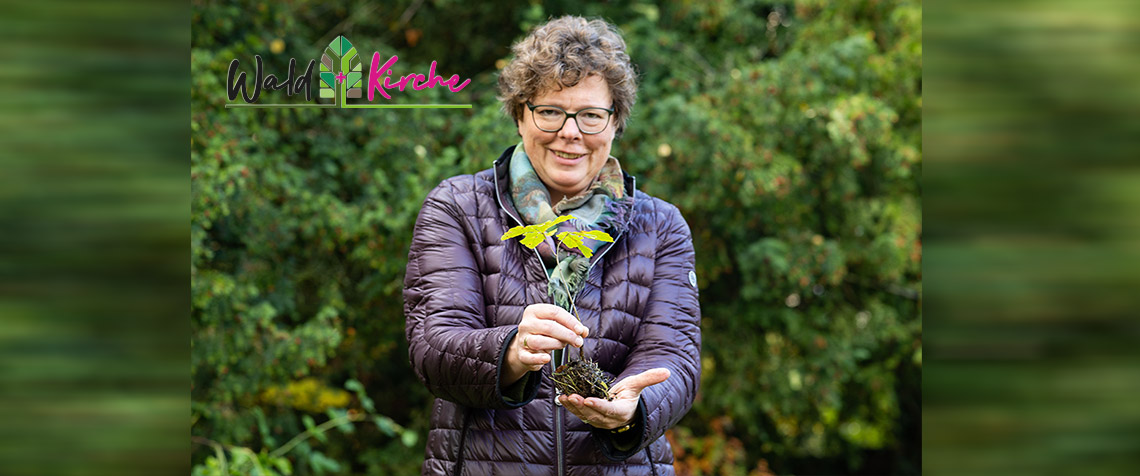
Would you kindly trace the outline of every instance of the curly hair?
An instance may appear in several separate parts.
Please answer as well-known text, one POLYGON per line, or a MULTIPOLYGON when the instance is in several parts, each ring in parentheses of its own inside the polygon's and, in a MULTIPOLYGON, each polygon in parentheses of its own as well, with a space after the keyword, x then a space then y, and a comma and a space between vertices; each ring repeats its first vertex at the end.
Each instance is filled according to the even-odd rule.
POLYGON ((524 103, 543 93, 573 86, 590 75, 597 75, 605 80, 611 92, 617 136, 623 132, 636 99, 637 87, 637 74, 626 51, 626 44, 615 26, 601 19, 588 20, 582 17, 566 15, 549 21, 537 27, 526 37, 512 46, 513 59, 504 67, 498 79, 499 99, 503 104, 503 110, 517 122, 522 120, 524 103))

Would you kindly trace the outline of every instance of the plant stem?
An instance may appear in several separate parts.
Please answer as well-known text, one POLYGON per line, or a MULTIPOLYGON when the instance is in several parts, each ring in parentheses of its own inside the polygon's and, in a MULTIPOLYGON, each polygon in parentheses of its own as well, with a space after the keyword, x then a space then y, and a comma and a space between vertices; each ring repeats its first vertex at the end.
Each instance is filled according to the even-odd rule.
POLYGON ((224 445, 204 437, 196 436, 191 436, 192 441, 201 444, 205 444, 214 448, 216 456, 220 464, 221 474, 229 474, 227 467, 227 462, 225 456, 224 445))
POLYGON ((322 433, 332 427, 340 424, 346 421, 350 422, 363 420, 366 414, 359 414, 351 415, 352 414, 332 419, 302 433, 296 436, 284 445, 270 453, 271 458, 285 455, 294 447, 315 434, 322 433))
MULTIPOLYGON (((567 284, 564 279, 562 283, 566 291, 567 295, 567 299, 570 304, 571 310, 578 321, 581 322, 581 319, 577 311, 574 301, 575 296, 572 296, 569 288, 567 284)), ((584 343, 583 346, 579 348, 579 360, 584 360, 584 343)))

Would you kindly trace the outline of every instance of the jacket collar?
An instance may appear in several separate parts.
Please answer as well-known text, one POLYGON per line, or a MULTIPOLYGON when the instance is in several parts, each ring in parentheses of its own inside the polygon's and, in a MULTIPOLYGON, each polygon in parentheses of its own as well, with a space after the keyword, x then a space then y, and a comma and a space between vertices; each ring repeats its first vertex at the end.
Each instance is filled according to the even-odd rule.
MULTIPOLYGON (((509 161, 517 144, 509 147, 494 161, 493 172, 496 198, 501 209, 514 219, 516 224, 525 225, 514 205, 510 190, 510 182, 509 161)), ((636 190, 636 181, 635 177, 622 170, 625 186, 626 195, 633 200, 636 190)), ((600 249, 596 251, 591 261, 591 265, 601 258, 616 242, 620 235, 613 242, 605 243, 600 249)), ((626 218, 626 228, 631 223, 634 211, 632 208, 626 218)))
MULTIPOLYGON (((497 197, 499 197, 499 205, 520 224, 523 224, 511 198, 510 189, 510 182, 509 161, 517 145, 512 145, 505 150, 494 162, 493 167, 493 171, 497 197)), ((634 197, 636 190, 636 178, 628 173, 624 170, 622 170, 626 195, 630 197, 634 197)))

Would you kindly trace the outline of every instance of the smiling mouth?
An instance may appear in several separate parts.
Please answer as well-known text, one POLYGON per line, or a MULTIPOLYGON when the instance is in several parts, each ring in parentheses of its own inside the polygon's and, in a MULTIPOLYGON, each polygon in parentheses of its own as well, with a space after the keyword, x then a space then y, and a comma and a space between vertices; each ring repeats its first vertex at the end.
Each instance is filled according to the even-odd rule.
POLYGON ((551 150, 555 155, 561 158, 566 159, 576 159, 586 154, 570 154, 562 152, 551 150))

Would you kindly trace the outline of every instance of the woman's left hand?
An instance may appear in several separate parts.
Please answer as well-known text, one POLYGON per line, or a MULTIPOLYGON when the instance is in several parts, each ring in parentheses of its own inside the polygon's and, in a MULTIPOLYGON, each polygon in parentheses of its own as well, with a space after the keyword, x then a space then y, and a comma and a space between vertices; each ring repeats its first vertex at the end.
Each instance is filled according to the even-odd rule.
POLYGON ((585 398, 577 394, 559 396, 559 400, 565 408, 586 423, 597 428, 608 429, 614 429, 624 426, 632 421, 636 412, 641 392, 647 387, 663 382, 669 378, 670 370, 663 368, 653 369, 625 378, 611 387, 610 394, 614 397, 612 401, 593 397, 585 398))

